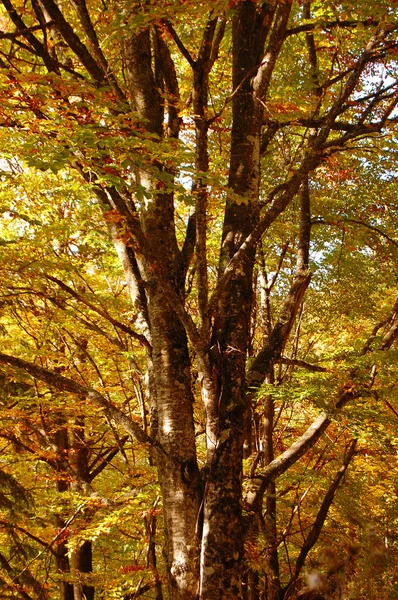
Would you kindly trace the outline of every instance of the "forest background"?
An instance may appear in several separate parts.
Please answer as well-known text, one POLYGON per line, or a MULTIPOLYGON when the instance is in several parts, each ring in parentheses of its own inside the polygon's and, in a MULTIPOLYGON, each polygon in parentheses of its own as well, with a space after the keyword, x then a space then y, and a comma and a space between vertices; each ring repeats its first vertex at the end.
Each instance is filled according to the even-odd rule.
POLYGON ((395 599, 398 595, 397 448, 398 225, 396 136, 398 92, 397 65, 398 7, 394 1, 296 0, 193 2, 189 0, 0 0, 0 270, 0 484, 0 596, 5 599, 82 600, 150 598, 177 600, 395 599))

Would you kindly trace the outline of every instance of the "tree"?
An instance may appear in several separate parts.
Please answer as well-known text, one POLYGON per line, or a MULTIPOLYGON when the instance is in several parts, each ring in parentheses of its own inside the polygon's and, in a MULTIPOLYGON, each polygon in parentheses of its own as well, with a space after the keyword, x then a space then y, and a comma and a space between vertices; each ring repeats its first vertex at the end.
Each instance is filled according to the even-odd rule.
MULTIPOLYGON (((146 446, 157 468, 162 497, 168 594, 174 600, 230 598, 287 598, 295 592, 303 564, 318 539, 348 465, 360 450, 350 435, 339 448, 339 469, 323 469, 329 480, 289 574, 280 571, 276 480, 295 472, 299 458, 314 459, 317 443, 328 428, 339 439, 339 416, 348 404, 372 396, 378 372, 389 371, 397 332, 397 308, 392 295, 397 243, 393 235, 397 209, 389 193, 395 175, 388 159, 383 165, 379 156, 394 157, 395 108, 397 103, 396 52, 397 12, 385 1, 371 8, 362 2, 200 2, 101 2, 80 0, 64 5, 51 0, 27 3, 2 0, 2 145, 10 160, 72 179, 80 177, 85 218, 75 236, 61 231, 72 212, 56 215, 56 260, 42 259, 33 270, 22 256, 13 295, 29 286, 32 293, 68 314, 69 302, 80 325, 118 347, 119 361, 104 378, 98 365, 103 348, 91 355, 77 325, 63 327, 74 350, 52 340, 56 358, 48 354, 48 344, 14 344, 15 353, 0 353, 0 362, 28 374, 47 388, 76 396, 99 408, 109 424, 146 446), (118 298, 107 298, 99 284, 79 283, 79 270, 95 251, 87 217, 90 210, 100 213, 121 264, 134 311, 132 322, 127 324, 118 298), (140 422, 109 386, 118 370, 124 387, 129 360, 134 362, 137 401, 141 403, 140 422), (300 384, 317 396, 301 421, 302 402, 289 402, 300 384), (355 260, 367 270, 375 259, 380 272, 368 274, 370 289, 363 280, 356 283, 355 260), (371 300, 372 311, 356 307, 353 325, 348 317, 358 297, 366 293, 371 300), (250 559, 264 539, 265 575, 250 559), (348 295, 344 314, 337 300, 325 298, 335 287, 348 295), (276 439, 277 425, 294 430, 296 441, 276 439), (87 373, 75 368, 79 360, 90 363, 87 373), (321 341, 313 341, 316 330, 324 333, 321 341), (334 339, 335 351, 323 347, 334 339), (58 356, 72 356, 64 366, 58 356), (353 255, 342 260, 348 246, 353 255), (358 172, 367 184, 362 190, 358 172), (306 368, 313 377, 298 374, 306 368)), ((5 213, 32 225, 32 217, 8 206, 5 213)), ((22 177, 10 167, 4 169, 7 182, 22 177)), ((84 431, 86 416, 80 403, 78 428, 84 431)), ((5 240, 7 251, 16 238, 5 240)))

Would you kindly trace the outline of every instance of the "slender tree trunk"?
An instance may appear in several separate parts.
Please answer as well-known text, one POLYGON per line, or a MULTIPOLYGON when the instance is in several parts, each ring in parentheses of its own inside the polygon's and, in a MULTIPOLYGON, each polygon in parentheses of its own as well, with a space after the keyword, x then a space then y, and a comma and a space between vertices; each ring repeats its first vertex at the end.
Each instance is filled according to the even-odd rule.
MULTIPOLYGON (((75 577, 79 578, 81 574, 91 574, 93 569, 92 556, 92 545, 91 541, 87 540, 83 542, 83 544, 72 553, 71 562, 71 572, 75 577)), ((92 586, 75 582, 73 585, 73 600, 94 600, 95 588, 92 586)))
MULTIPOLYGON (((78 556, 78 568, 80 572, 84 574, 88 574, 93 572, 93 565, 92 544, 91 540, 86 540, 79 549, 78 556)), ((83 585, 83 597, 86 600, 94 600, 95 590, 94 586, 83 585)))
MULTIPOLYGON (((268 600, 279 600, 281 592, 277 540, 277 533, 276 520, 277 514, 276 491, 275 481, 272 481, 269 486, 266 495, 265 531, 266 541, 266 560, 268 564, 267 591, 267 596, 268 600)), ((270 464, 274 458, 273 438, 274 418, 274 401, 272 396, 268 395, 265 400, 264 413, 264 441, 263 445, 264 451, 264 459, 265 465, 270 464)), ((274 380, 273 373, 269 378, 270 383, 274 380)))
MULTIPOLYGON (((76 481, 67 486, 73 490, 82 492, 82 483, 90 483, 89 458, 89 449, 85 440, 85 422, 83 417, 79 416, 73 422, 69 434, 69 444, 73 450, 69 459, 71 468, 76 475, 76 481)), ((94 600, 95 588, 79 581, 81 575, 92 574, 93 569, 92 550, 92 544, 91 540, 85 540, 82 544, 71 553, 70 566, 71 573, 74 580, 73 586, 73 600, 94 600)))
MULTIPOLYGON (((68 435, 66 426, 64 426, 64 419, 60 419, 58 423, 59 427, 54 435, 54 439, 58 455, 59 455, 56 484, 58 493, 62 493, 68 491, 68 484, 64 477, 63 460, 63 456, 69 448, 68 435)), ((57 569, 60 574, 68 576, 70 573, 70 567, 67 544, 67 535, 61 537, 54 549, 56 565, 57 569)), ((73 585, 69 582, 60 580, 59 586, 60 600, 74 600, 73 585)), ((58 530, 62 530, 65 525, 65 521, 57 515, 56 520, 56 526, 58 530)))
MULTIPOLYGON (((65 575, 70 573, 70 567, 67 548, 67 544, 64 540, 57 545, 55 550, 56 554, 55 563, 56 561, 56 567, 59 573, 65 575)), ((66 581, 61 580, 59 584, 59 590, 60 600, 74 600, 73 585, 66 581)), ((62 528, 64 524, 61 520, 57 520, 57 526, 62 528)))

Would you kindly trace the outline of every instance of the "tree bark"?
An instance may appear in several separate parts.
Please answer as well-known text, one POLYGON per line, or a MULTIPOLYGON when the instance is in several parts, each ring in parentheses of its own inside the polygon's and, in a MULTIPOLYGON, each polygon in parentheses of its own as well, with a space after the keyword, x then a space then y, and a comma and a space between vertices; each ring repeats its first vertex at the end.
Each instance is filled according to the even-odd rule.
MULTIPOLYGON (((57 480, 56 484, 58 493, 62 493, 67 491, 69 486, 66 480, 63 465, 63 454, 67 452, 69 445, 67 428, 64 419, 60 418, 57 423, 58 427, 54 435, 54 439, 58 457, 56 464, 57 476, 57 480)), ((70 564, 68 555, 67 536, 62 536, 54 548, 56 565, 58 572, 66 577, 70 577, 70 564)), ((74 600, 74 587, 72 583, 61 579, 59 584, 60 600, 74 600)), ((65 525, 65 520, 58 516, 56 518, 56 527, 61 531, 65 525)))
MULTIPOLYGON (((146 190, 146 196, 143 200, 141 223, 143 234, 156 262, 156 268, 147 257, 138 256, 137 260, 145 285, 152 345, 152 377, 150 382, 153 407, 151 418, 152 433, 163 450, 157 453, 157 463, 163 501, 166 541, 165 548, 170 600, 192 600, 196 597, 198 584, 199 546, 196 530, 200 501, 199 472, 196 457, 195 438, 193 418, 193 399, 190 376, 190 363, 186 333, 183 326, 159 282, 159 277, 168 281, 182 302, 184 290, 178 267, 180 255, 175 235, 173 194, 160 192, 157 179, 150 174, 142 172, 137 175, 146 190)), ((149 31, 145 30, 125 41, 125 57, 130 89, 136 109, 145 121, 147 131, 162 138, 163 132, 161 101, 151 66, 151 48, 149 31)), ((163 170, 161 165, 154 165, 155 169, 163 170)))
MULTIPOLYGON (((201 579, 200 596, 202 600, 237 599, 242 597, 242 577, 243 543, 241 509, 241 492, 245 405, 244 394, 245 366, 250 334, 250 319, 252 304, 252 282, 255 248, 251 248, 244 256, 240 268, 235 271, 221 294, 216 308, 213 332, 213 347, 216 351, 217 359, 213 361, 213 372, 218 391, 213 400, 216 404, 210 412, 217 415, 217 440, 214 451, 208 460, 204 495, 204 518, 201 554, 201 579)), ((230 260, 245 239, 253 229, 258 219, 258 203, 260 168, 260 134, 263 109, 255 101, 251 80, 261 60, 267 30, 264 26, 266 14, 272 21, 272 9, 266 4, 261 10, 250 1, 244 1, 237 6, 233 20, 233 87, 236 92, 232 102, 233 118, 230 161, 229 187, 232 192, 232 199, 227 200, 224 220, 219 271, 221 276, 230 260)))

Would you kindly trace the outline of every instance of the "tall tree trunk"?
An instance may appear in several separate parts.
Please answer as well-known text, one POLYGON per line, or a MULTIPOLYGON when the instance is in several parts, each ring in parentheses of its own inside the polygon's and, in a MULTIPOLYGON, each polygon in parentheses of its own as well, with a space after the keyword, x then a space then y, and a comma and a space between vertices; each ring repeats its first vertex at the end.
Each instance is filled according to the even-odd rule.
MULTIPOLYGON (((241 492, 245 405, 244 394, 245 370, 248 341, 250 337, 250 319, 252 304, 252 282, 255 248, 246 253, 241 268, 236 270, 219 299, 213 330, 213 343, 218 352, 218 357, 214 364, 214 375, 218 382, 218 393, 215 410, 218 414, 217 444, 208 468, 204 497, 204 519, 201 561, 201 585, 200 596, 202 600, 237 599, 242 597, 242 577, 243 543, 241 512, 241 492)), ((233 99, 233 117, 229 185, 233 193, 241 197, 241 201, 228 200, 226 206, 219 271, 221 276, 229 261, 256 224, 258 217, 257 205, 259 189, 260 163, 260 113, 254 99, 251 78, 260 62, 265 39, 264 20, 266 7, 262 12, 253 2, 245 1, 240 3, 235 12, 233 24, 233 88, 237 91, 233 99)))
MULTIPOLYGON (((148 257, 137 256, 137 261, 145 287, 152 344, 152 376, 150 380, 150 390, 153 406, 151 417, 152 436, 157 440, 159 449, 156 457, 163 502, 166 541, 165 548, 170 600, 193 600, 197 594, 198 581, 199 547, 196 531, 200 501, 199 471, 197 466, 193 414, 193 397, 191 387, 188 345, 185 330, 160 282, 168 280, 179 302, 183 302, 184 286, 179 269, 180 254, 175 235, 173 196, 160 190, 156 177, 141 171, 137 176, 146 191, 146 197, 142 199, 141 227, 158 270, 148 257)), ((161 137, 163 130, 163 118, 162 103, 152 70, 150 33, 147 29, 125 41, 125 56, 129 85, 136 109, 145 122, 148 132, 161 137)), ((162 165, 153 165, 154 169, 162 170, 162 165)))
MULTIPOLYGON (((63 459, 63 455, 69 448, 67 428, 63 426, 63 420, 59 423, 60 427, 54 434, 54 439, 59 459, 57 462, 57 480, 56 484, 58 493, 62 493, 68 491, 68 484, 64 477, 63 459)), ((67 544, 67 536, 62 536, 55 547, 55 556, 56 566, 59 573, 66 576, 70 576, 70 567, 67 544)), ((60 600, 74 600, 74 596, 73 585, 69 582, 61 579, 59 585, 60 600)), ((65 520, 58 516, 56 518, 56 526, 58 530, 62 530, 65 525, 65 520)))
MULTIPOLYGON (((70 462, 73 469, 77 476, 77 483, 72 483, 71 488, 81 492, 82 483, 89 483, 90 479, 89 462, 89 449, 85 441, 85 423, 83 417, 77 417, 73 423, 73 428, 70 434, 71 441, 71 445, 74 451, 71 455, 70 462)), ((92 548, 92 544, 91 540, 85 540, 81 545, 72 552, 71 561, 71 570, 73 577, 79 580, 81 575, 92 574, 93 569, 92 548)), ((74 593, 74 600, 94 600, 95 587, 77 581, 73 583, 74 593)))

